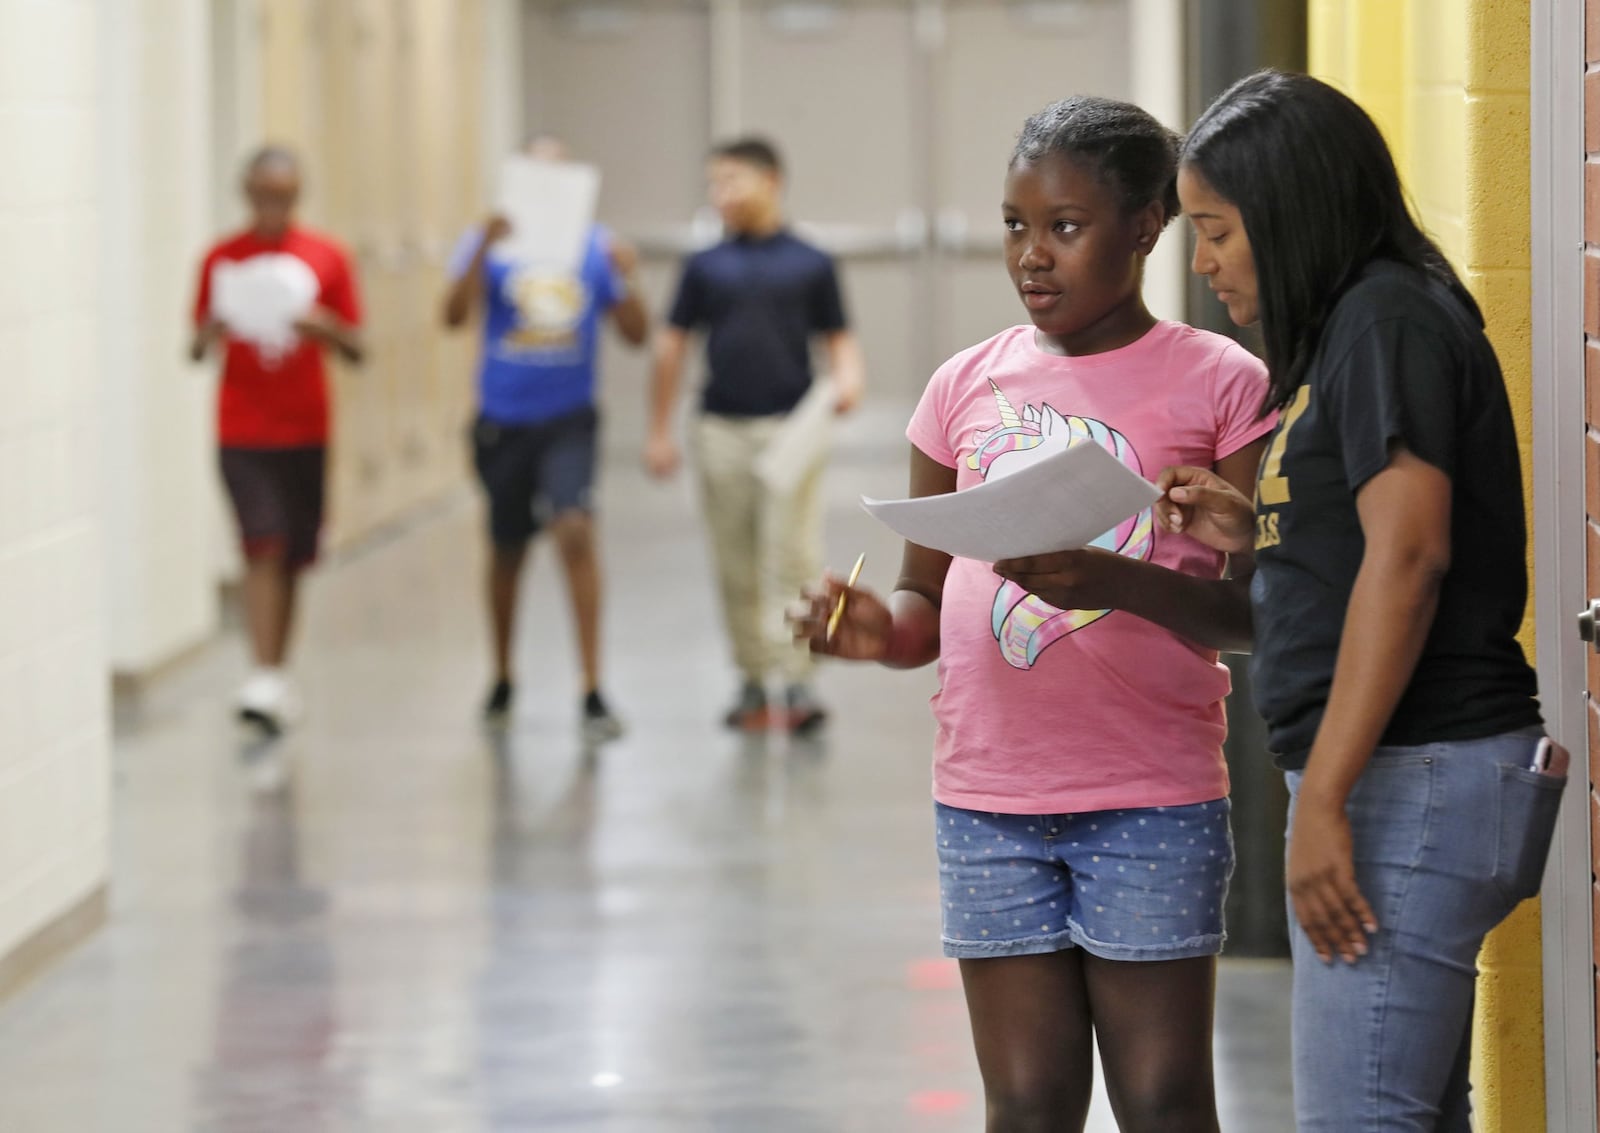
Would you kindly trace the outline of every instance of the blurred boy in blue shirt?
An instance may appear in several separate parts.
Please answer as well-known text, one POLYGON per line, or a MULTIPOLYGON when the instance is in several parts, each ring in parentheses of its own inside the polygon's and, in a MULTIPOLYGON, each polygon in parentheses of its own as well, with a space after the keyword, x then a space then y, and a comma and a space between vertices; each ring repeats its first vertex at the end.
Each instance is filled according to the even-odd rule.
MULTIPOLYGON (((519 579, 530 541, 544 529, 555 538, 565 570, 578 636, 584 695, 581 717, 585 738, 596 743, 620 736, 623 727, 601 694, 599 640, 601 588, 593 515, 599 417, 596 404, 597 365, 601 320, 607 316, 630 347, 644 344, 649 320, 636 285, 637 254, 598 225, 590 231, 582 264, 576 274, 556 273, 519 263, 496 247, 511 231, 505 218, 494 215, 478 230, 465 235, 451 260, 444 316, 448 326, 459 327, 482 309, 483 344, 478 373, 479 413, 473 431, 475 465, 487 496, 492 551, 487 588, 496 674, 483 712, 491 723, 508 716, 514 695, 512 648, 519 579)), ((565 145, 547 136, 529 145, 529 156, 548 161, 567 160, 565 145)))

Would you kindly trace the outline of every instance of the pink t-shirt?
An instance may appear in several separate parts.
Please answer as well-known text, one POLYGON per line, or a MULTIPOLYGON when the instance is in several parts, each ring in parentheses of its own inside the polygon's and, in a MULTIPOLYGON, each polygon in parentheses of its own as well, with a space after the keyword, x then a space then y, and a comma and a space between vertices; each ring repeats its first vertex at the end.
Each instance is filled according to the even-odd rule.
MULTIPOLYGON (((1104 809, 1185 805, 1226 796, 1229 782, 1222 753, 1229 675, 1216 654, 1123 611, 1061 611, 995 575, 988 564, 958 558, 952 562, 943 591, 938 692, 932 702, 938 727, 934 761, 934 796, 947 806, 1014 814, 1079 813, 1104 809)), ((1262 362, 1226 337, 1164 321, 1128 347, 1096 355, 1066 358, 1039 350, 1032 325, 1013 328, 948 360, 933 376, 907 430, 910 441, 934 461, 957 469, 957 491, 974 485, 994 473, 1086 440, 1097 442, 1149 479, 1171 464, 1210 467, 1269 432, 1273 421, 1257 417, 1267 382, 1262 362)), ((1225 557, 1189 538, 1159 532, 1148 509, 1101 538, 1095 545, 1194 575, 1220 578, 1225 557)))

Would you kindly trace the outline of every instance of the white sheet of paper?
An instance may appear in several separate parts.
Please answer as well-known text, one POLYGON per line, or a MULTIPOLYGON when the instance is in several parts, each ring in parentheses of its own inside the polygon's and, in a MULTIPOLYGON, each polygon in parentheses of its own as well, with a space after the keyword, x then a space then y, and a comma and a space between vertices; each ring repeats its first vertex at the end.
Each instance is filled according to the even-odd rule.
POLYGON ((913 543, 960 557, 986 562, 1085 547, 1159 499, 1158 489, 1092 440, 1020 468, 1016 472, 955 493, 915 499, 883 501, 863 497, 863 505, 870 514, 913 543))
POLYGON ((299 343, 293 324, 312 310, 320 286, 312 269, 297 257, 284 253, 267 253, 239 261, 217 263, 212 271, 210 312, 226 326, 231 336, 250 342, 269 360, 287 354, 299 343))
POLYGON ((548 162, 520 156, 507 158, 502 167, 497 208, 511 222, 511 232, 500 250, 519 263, 574 274, 581 266, 590 229, 593 223, 600 182, 599 170, 592 166, 563 162, 548 162))
POLYGON ((783 496, 791 493, 808 472, 824 458, 832 437, 837 405, 836 389, 832 381, 824 377, 815 381, 805 397, 790 414, 782 427, 756 460, 754 467, 756 476, 773 496, 783 496))

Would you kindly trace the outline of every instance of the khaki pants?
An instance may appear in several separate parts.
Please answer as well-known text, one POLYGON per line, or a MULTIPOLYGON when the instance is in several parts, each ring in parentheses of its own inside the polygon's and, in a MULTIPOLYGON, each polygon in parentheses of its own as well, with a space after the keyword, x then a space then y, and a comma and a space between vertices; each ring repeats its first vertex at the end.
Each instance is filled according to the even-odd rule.
POLYGON ((754 474, 756 460, 785 422, 783 417, 736 418, 702 415, 694 426, 694 439, 703 503, 721 594, 725 622, 737 666, 746 679, 760 683, 773 674, 792 684, 809 680, 814 664, 807 648, 795 645, 785 621, 785 610, 797 601, 803 588, 820 576, 822 553, 821 492, 822 462, 807 471, 791 494, 775 499, 754 474))

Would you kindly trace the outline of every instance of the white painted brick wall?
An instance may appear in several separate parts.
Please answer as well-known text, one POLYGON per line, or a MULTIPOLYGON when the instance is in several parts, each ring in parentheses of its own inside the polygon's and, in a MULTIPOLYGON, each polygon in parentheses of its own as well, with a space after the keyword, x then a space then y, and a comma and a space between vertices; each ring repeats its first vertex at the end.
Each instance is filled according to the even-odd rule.
POLYGON ((211 232, 210 29, 207 0, 101 0, 101 146, 106 183, 121 187, 103 203, 100 248, 101 333, 91 381, 106 408, 103 436, 110 664, 117 672, 145 673, 203 640, 215 630, 218 617, 213 530, 215 522, 214 367, 192 368, 184 360, 195 271, 211 232))
POLYGON ((101 404, 96 373, 101 185, 97 178, 98 16, 96 0, 0 0, 0 151, 12 155, 0 184, 0 476, 0 956, 83 897, 106 878, 109 782, 100 465, 101 404))

